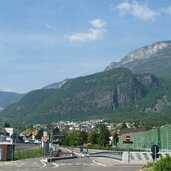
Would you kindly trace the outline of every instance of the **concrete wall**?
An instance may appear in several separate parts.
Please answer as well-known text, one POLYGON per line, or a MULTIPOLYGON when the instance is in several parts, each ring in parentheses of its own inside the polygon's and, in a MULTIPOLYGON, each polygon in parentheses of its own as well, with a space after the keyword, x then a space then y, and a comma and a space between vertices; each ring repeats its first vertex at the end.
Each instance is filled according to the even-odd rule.
MULTIPOLYGON (((153 160, 151 154, 153 152, 123 152, 122 157, 123 164, 124 163, 139 164, 147 164, 149 162, 153 162, 153 160), (128 156, 129 154, 129 158, 128 156)), ((161 157, 165 157, 170 156, 171 158, 171 152, 159 152, 159 157, 160 155, 159 159, 156 160, 159 160, 160 158, 161 157)))

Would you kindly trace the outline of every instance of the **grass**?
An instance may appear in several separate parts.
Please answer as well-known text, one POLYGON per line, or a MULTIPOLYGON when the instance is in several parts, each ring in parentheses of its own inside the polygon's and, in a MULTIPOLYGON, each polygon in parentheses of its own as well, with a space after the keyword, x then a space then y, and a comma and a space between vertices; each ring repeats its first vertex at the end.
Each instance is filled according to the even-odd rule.
POLYGON ((18 160, 22 159, 31 158, 42 157, 44 153, 43 154, 43 149, 41 148, 36 148, 38 149, 25 150, 19 151, 15 151, 14 154, 14 160, 18 160))

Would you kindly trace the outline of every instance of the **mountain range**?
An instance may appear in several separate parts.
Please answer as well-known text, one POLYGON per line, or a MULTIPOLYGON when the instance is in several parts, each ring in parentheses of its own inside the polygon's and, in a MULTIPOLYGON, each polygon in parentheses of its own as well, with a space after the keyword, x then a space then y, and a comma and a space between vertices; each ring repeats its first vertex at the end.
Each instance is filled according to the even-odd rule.
POLYGON ((10 92, 0 91, 0 110, 4 110, 3 109, 11 104, 18 102, 24 95, 25 94, 21 94, 10 92))
POLYGON ((108 66, 106 67, 105 71, 86 76, 73 79, 69 79, 43 87, 42 89, 32 91, 23 96, 18 102, 7 107, 0 113, 1 123, 6 121, 17 125, 39 123, 48 123, 63 120, 84 120, 102 118, 117 121, 128 121, 139 120, 151 123, 151 124, 162 123, 166 123, 171 121, 171 114, 170 116, 171 108, 171 76, 171 41, 163 41, 132 51, 119 62, 113 62, 108 66))

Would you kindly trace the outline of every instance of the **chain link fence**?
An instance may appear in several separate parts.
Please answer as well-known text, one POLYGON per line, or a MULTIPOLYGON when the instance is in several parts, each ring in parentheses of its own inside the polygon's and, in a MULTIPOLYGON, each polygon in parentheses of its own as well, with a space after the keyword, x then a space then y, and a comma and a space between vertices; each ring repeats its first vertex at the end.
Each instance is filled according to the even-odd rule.
POLYGON ((120 148, 124 148, 129 149, 127 148, 138 150, 146 150, 150 151, 151 150, 151 146, 155 144, 158 145, 159 145, 161 151, 171 151, 171 125, 166 125, 168 126, 157 127, 159 128, 154 128, 148 131, 133 133, 122 134, 122 136, 119 141, 117 145, 120 148), (125 139, 128 134, 131 138, 131 142, 132 141, 134 142, 131 144, 125 144, 122 142, 126 140, 125 139))

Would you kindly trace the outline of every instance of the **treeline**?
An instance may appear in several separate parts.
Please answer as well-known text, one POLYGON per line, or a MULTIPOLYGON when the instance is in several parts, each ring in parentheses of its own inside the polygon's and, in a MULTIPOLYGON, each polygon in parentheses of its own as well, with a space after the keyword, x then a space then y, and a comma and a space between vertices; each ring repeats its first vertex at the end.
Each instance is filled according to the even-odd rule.
MULTIPOLYGON (((64 131, 66 130, 60 131, 57 127, 55 128, 51 131, 49 131, 49 141, 54 141, 53 142, 53 143, 57 143, 61 145, 70 146, 78 146, 86 144, 90 144, 95 145, 102 146, 104 147, 110 145, 110 139, 109 137, 111 136, 110 132, 105 124, 102 124, 97 127, 99 128, 93 129, 90 131, 83 131, 85 130, 80 131, 76 130, 72 131, 64 131), (54 136, 53 135, 59 135, 64 135, 65 138, 53 139, 53 140, 50 138, 54 136), (51 135, 51 133, 54 134, 52 135, 51 135)), ((43 130, 39 130, 39 132, 36 138, 39 138, 43 136, 43 130)), ((114 138, 117 138, 115 135, 114 138)), ((115 142, 117 142, 116 139, 115 142)))
POLYGON ((110 144, 110 140, 109 138, 111 135, 106 125, 102 124, 98 129, 90 131, 91 132, 81 131, 74 131, 67 134, 66 133, 65 145, 68 146, 76 146, 83 145, 88 143, 94 145, 104 146, 108 146, 110 144))

